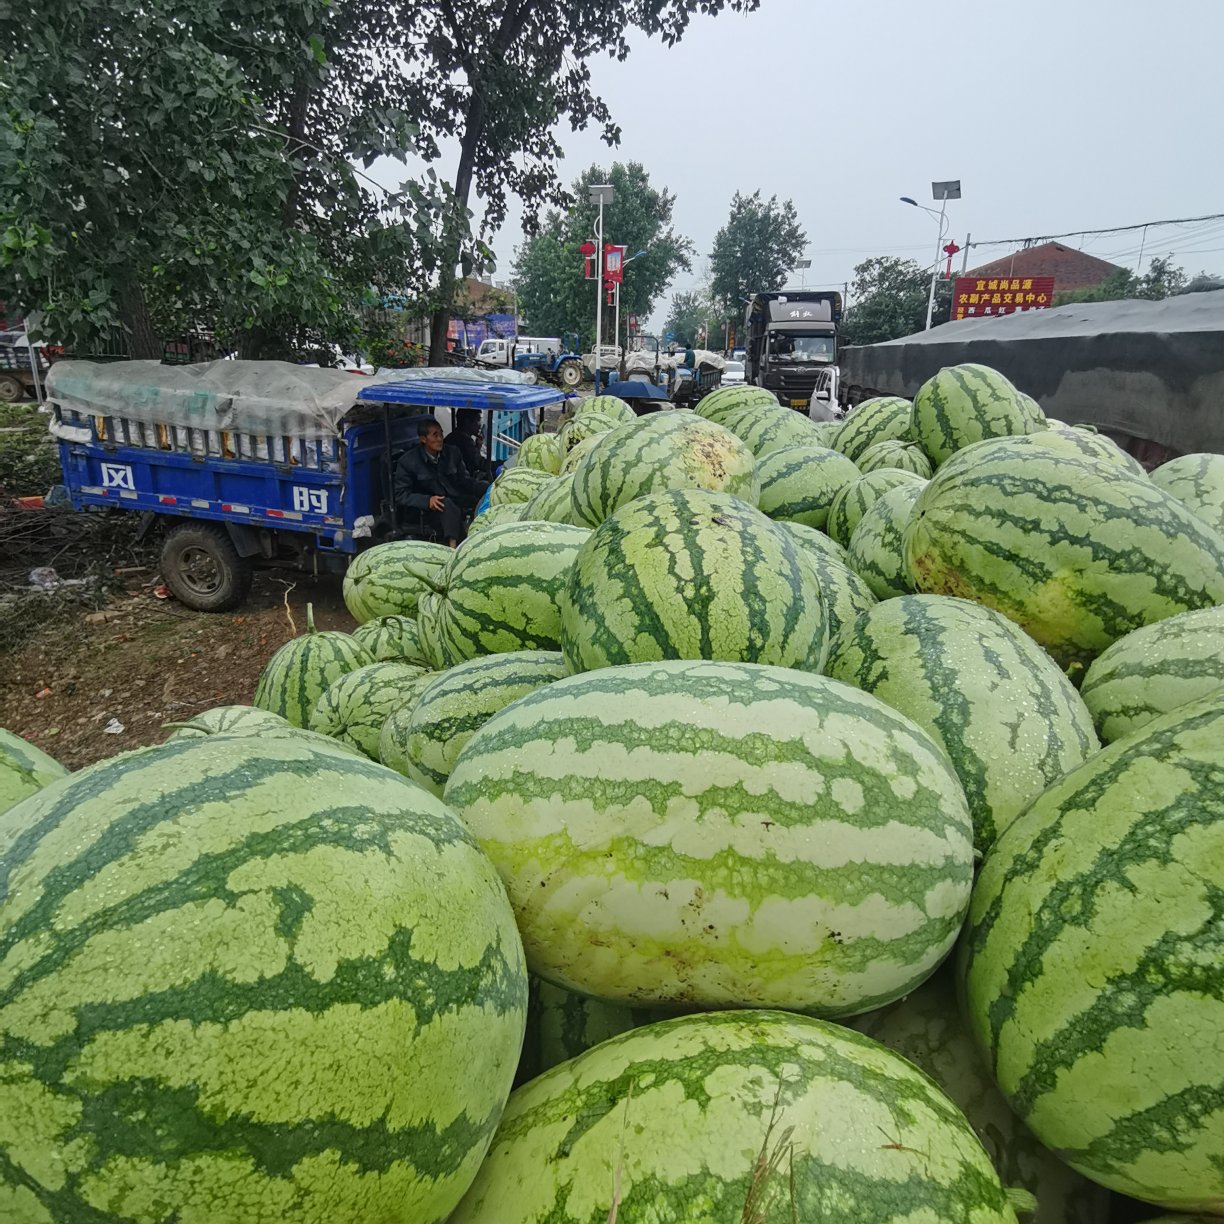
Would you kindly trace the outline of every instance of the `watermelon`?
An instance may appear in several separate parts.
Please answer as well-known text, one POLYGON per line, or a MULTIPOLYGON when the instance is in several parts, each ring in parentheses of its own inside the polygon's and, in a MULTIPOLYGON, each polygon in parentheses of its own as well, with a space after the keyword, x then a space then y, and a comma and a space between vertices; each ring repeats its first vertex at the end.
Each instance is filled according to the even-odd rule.
POLYGON ((850 537, 847 562, 869 588, 876 599, 883 600, 914 592, 915 588, 904 559, 904 530, 924 486, 917 484, 903 484, 884 493, 864 514, 850 537))
POLYGON ((607 437, 607 433, 601 433, 582 439, 566 454, 562 462, 560 475, 569 475, 573 474, 589 454, 607 437))
POLYGON ((962 790, 941 750, 917 726, 876 699, 821 675, 751 664, 670 661, 606 669, 563 679, 522 698, 489 720, 466 744, 451 773, 444 796, 497 865, 508 887, 532 970, 560 985, 615 1002, 644 1006, 778 1006, 836 1017, 868 1011, 906 993, 933 971, 957 937, 972 880, 972 826, 962 790))
POLYGON ((451 550, 435 543, 415 540, 400 540, 377 545, 355 556, 349 564, 343 583, 343 597, 349 612, 359 624, 384 616, 397 615, 415 617, 419 597, 428 587, 428 581, 449 561, 451 550))
POLYGON ((59 778, 66 776, 68 771, 50 756, 13 733, 0 728, 0 813, 59 778))
POLYGON ((812 444, 818 445, 833 449, 832 444, 834 438, 840 429, 843 422, 839 420, 821 420, 812 422, 814 433, 812 444))
POLYGON ((536 433, 530 435, 524 440, 516 453, 515 467, 532 468, 554 475, 559 474, 562 456, 560 441, 556 434, 548 433, 536 433))
POLYGON ((723 416, 751 406, 762 406, 768 408, 779 408, 777 397, 772 392, 756 386, 730 385, 718 388, 700 399, 694 407, 694 412, 703 418, 718 421, 723 416))
POLYGON ((759 508, 773 519, 797 522, 815 528, 824 528, 830 507, 837 493, 861 477, 853 462, 837 451, 821 446, 813 445, 790 447, 772 452, 761 460, 757 468, 760 485, 759 508))
POLYGON ((301 729, 295 728, 279 715, 248 705, 237 704, 210 708, 196 714, 186 721, 163 724, 173 732, 168 739, 200 738, 217 734, 257 735, 271 733, 298 733, 301 729))
POLYGON ((520 521, 542 521, 572 524, 571 493, 575 476, 571 474, 556 477, 543 487, 523 506, 520 521))
POLYGON ((1011 1107, 1038 1138, 1079 1171, 1111 1189, 1172 1210, 1217 1211, 1224 1202, 1224 1114, 1219 1087, 1224 1074, 1224 732, 1223 690, 1155 719, 1135 734, 1119 740, 1058 781, 1004 831, 986 857, 974 893, 960 964, 970 1027, 1011 1107))
POLYGON ((571 501, 572 518, 579 524, 596 527, 622 505, 647 494, 688 489, 705 489, 733 495, 754 506, 760 493, 754 457, 742 441, 725 429, 690 413, 657 413, 610 433, 598 450, 588 457, 574 474, 571 501))
POLYGON ((1179 614, 1127 634, 1104 651, 1086 670, 1080 692, 1104 742, 1109 743, 1135 732, 1155 718, 1224 687, 1224 605, 1179 614))
POLYGON ((1090 423, 1078 422, 1072 424, 1070 428, 1093 434, 1097 434, 1100 432, 1098 427, 1090 423))
POLYGON ((687 1220, 697 1224, 791 1224, 1016 1224, 1015 1202, 1032 1200, 1005 1191, 965 1117, 931 1081, 899 1056, 849 1029, 779 1012, 746 1011, 684 1017, 623 1033, 514 1091, 484 1167, 449 1224, 670 1224, 687 1220))
POLYGON ((467 539, 490 527, 523 520, 525 507, 531 503, 504 503, 488 506, 474 517, 468 526, 467 539))
POLYGON ((752 421, 732 430, 758 458, 784 448, 809 445, 822 446, 821 432, 807 416, 791 409, 778 406, 757 415, 752 421))
POLYGON ((389 719, 380 738, 379 753, 381 761, 440 796, 457 756, 469 739, 490 717, 517 699, 567 675, 560 652, 520 651, 475 658, 435 676, 406 714, 389 719))
POLYGON ((638 418, 630 404, 617 396, 609 394, 595 395, 587 399, 574 401, 575 406, 572 415, 573 419, 597 413, 619 422, 632 422, 638 418))
POLYGON ((403 661, 423 664, 425 660, 420 640, 416 617, 398 616, 383 616, 367 622, 359 627, 352 636, 366 648, 376 661, 403 661))
POLYGON ((307 632, 282 645, 272 656, 259 677, 253 699, 254 706, 278 714, 297 727, 306 727, 317 700, 331 683, 342 675, 376 662, 371 653, 350 635, 335 631, 315 631, 312 604, 306 604, 307 632))
POLYGON ((1146 478, 1133 477, 1114 465, 1052 452, 1033 438, 1008 438, 978 445, 945 465, 928 484, 912 512, 905 534, 906 564, 920 591, 968 597, 1002 612, 1036 638, 1064 666, 1078 671, 1112 642, 1139 627, 1191 609, 1224 602, 1224 538, 1146 478))
POLYGON ((1109 1217, 1109 1193, 1077 1174, 1039 1143, 1016 1118, 1000 1094, 958 1010, 954 975, 945 967, 904 1000, 853 1021, 851 1027, 901 1055, 929 1075, 967 1117, 1005 1186, 1021 1187, 1034 1195, 1037 1205, 1031 1224, 1107 1224, 1109 1217))
POLYGON ((983 365, 968 363, 944 368, 921 386, 914 399, 910 430, 913 438, 938 466, 969 444, 985 439, 1028 434, 1044 428, 1044 416, 1031 400, 1018 391, 1003 375, 983 365))
POLYGON ((844 550, 827 536, 813 528, 793 523, 779 523, 778 528, 787 532, 798 544, 804 558, 814 571, 820 596, 825 608, 828 627, 827 634, 830 641, 862 612, 874 605, 876 600, 869 588, 847 563, 844 550))
POLYGON ((1142 465, 1109 438, 1099 434, 1090 433, 1068 426, 1051 425, 1047 420, 1047 428, 1028 435, 1033 444, 1044 446, 1073 458, 1084 457, 1116 466, 1133 476, 1146 478, 1147 474, 1142 465))
POLYGON ((921 477, 912 472, 891 468, 883 468, 862 476, 839 491, 830 506, 826 527, 828 534, 848 549, 854 531, 863 516, 884 493, 903 485, 926 485, 921 477))
POLYGON ((519 504, 529 502, 531 497, 552 480, 551 474, 536 469, 516 466, 504 469, 489 487, 488 494, 490 508, 505 504, 519 504))
POLYGON ((502 885, 459 822, 437 799, 376 764, 304 737, 215 736, 170 742, 111 758, 61 781, 10 809, 0 827, 0 1058, 4 1070, 0 1212, 12 1224, 189 1224, 319 1224, 344 1221, 407 1224, 445 1219, 476 1174, 508 1096, 524 1031, 527 984, 521 946, 502 885))
POLYGON ((595 999, 551 984, 529 974, 529 999, 525 1039, 515 1084, 525 1083, 555 1066, 581 1054, 613 1036, 644 1024, 667 1017, 648 1009, 636 1009, 595 999))
POLYGON ((888 468, 909 471, 927 480, 934 473, 931 461, 917 444, 901 440, 887 440, 874 443, 861 453, 857 461, 857 466, 862 473, 888 468))
POLYGON ((383 724, 392 712, 402 705, 413 703, 434 676, 425 667, 399 662, 380 662, 358 669, 333 681, 317 701, 308 724, 309 729, 319 734, 329 736, 358 748, 372 759, 378 759, 378 740, 383 724))
POLYGON ((831 445, 852 460, 856 460, 874 444, 889 440, 910 440, 911 402, 898 396, 884 396, 863 401, 848 414, 834 435, 831 445))
POLYGON ((1224 455, 1198 453, 1181 456, 1158 467, 1149 475, 1152 482, 1179 500, 1204 522, 1224 534, 1224 455))
POLYGON ((716 658, 820 669, 827 646, 825 611, 811 570, 790 536, 777 530, 763 514, 728 494, 691 490, 653 494, 626 504, 591 534, 577 555, 561 600, 561 648, 572 672, 657 659, 716 658))
POLYGON ((976 849, 984 852, 1017 815, 1063 774, 1076 768, 1100 748, 1090 714, 1069 680, 1033 640, 998 613, 967 601, 938 596, 907 595, 878 604, 859 617, 834 640, 827 666, 828 674, 875 696, 919 724, 947 753, 965 791, 973 818, 976 849))
POLYGON ((436 666, 448 666, 481 655, 522 650, 557 650, 561 632, 560 598, 576 556, 591 533, 585 529, 560 524, 535 522, 508 524, 488 529, 465 543, 442 574, 439 589, 421 603, 422 642, 436 666))
POLYGON ((561 428, 559 436, 560 446, 563 453, 570 451, 576 445, 587 438, 611 431, 616 428, 627 424, 631 426, 636 425, 637 419, 635 415, 629 422, 597 410, 588 410, 564 423, 561 428))

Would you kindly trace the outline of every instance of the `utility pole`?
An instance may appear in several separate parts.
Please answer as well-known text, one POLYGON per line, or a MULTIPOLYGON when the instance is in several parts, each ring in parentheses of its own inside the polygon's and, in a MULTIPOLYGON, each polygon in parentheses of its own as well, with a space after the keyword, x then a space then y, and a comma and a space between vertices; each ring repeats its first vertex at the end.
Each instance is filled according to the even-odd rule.
POLYGON ((601 366, 602 330, 602 318, 604 287, 604 277, 606 257, 604 249, 604 207, 615 199, 614 188, 609 184, 596 184, 589 187, 589 200, 598 205, 598 214, 596 243, 597 249, 596 257, 598 261, 596 325, 594 356, 594 367, 595 387, 598 392, 601 366))

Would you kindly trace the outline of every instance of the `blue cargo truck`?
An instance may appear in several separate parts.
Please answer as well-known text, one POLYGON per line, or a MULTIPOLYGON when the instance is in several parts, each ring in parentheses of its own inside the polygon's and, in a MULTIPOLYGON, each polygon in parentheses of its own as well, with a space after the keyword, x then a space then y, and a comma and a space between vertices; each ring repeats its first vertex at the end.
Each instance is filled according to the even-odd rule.
POLYGON ((375 378, 278 362, 219 361, 195 366, 166 366, 156 362, 98 363, 67 361, 54 364, 48 375, 47 394, 68 496, 78 512, 95 508, 143 515, 142 530, 163 529, 162 578, 179 601, 199 611, 224 611, 240 605, 249 590, 254 566, 263 563, 342 573, 352 555, 380 540, 422 533, 421 523, 403 522, 392 501, 392 473, 401 453, 418 442, 416 427, 422 416, 435 416, 448 432, 459 409, 476 409, 483 413, 487 453, 497 465, 513 454, 543 409, 563 399, 561 391, 464 370, 400 371, 375 378))

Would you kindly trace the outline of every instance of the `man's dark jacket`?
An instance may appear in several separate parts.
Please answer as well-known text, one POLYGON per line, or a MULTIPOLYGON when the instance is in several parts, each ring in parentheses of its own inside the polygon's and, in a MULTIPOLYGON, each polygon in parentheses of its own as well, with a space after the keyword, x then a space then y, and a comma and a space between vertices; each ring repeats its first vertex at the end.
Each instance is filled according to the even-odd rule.
POLYGON ((394 480, 395 499, 397 506, 407 509, 427 510, 430 497, 441 496, 465 505, 473 505, 483 494, 486 483, 470 477, 457 448, 444 446, 438 457, 431 456, 424 446, 418 443, 408 447, 401 456, 396 466, 394 480))
POLYGON ((445 447, 457 449, 462 458, 467 472, 471 476, 478 476, 484 474, 484 467, 479 440, 471 434, 455 429, 445 437, 445 447))

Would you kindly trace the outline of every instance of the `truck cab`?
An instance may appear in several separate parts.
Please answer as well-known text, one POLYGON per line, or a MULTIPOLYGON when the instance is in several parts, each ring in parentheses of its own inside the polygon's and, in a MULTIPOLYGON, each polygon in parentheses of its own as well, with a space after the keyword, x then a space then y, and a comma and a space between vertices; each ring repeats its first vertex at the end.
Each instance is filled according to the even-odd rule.
POLYGON ((827 291, 788 291, 756 295, 748 304, 745 320, 746 338, 745 381, 773 392, 780 404, 819 416, 823 407, 831 417, 837 403, 837 327, 841 317, 841 294, 827 291))

